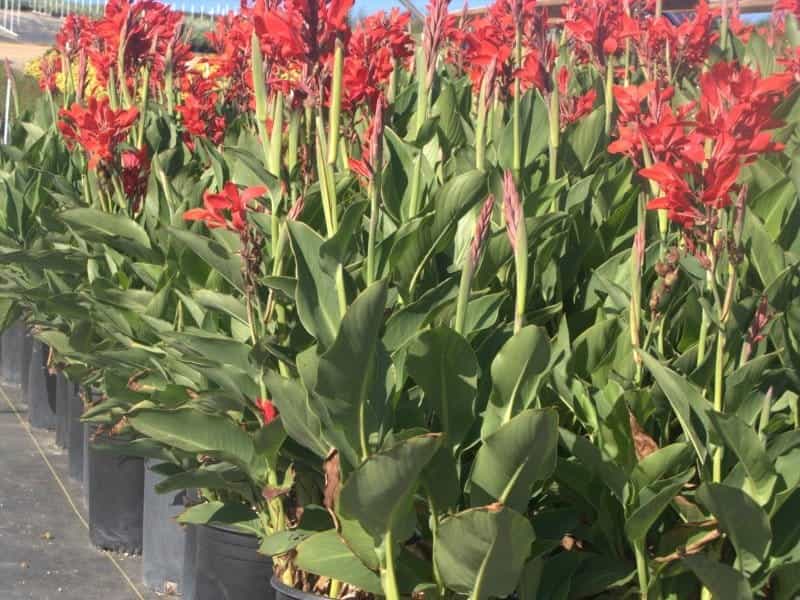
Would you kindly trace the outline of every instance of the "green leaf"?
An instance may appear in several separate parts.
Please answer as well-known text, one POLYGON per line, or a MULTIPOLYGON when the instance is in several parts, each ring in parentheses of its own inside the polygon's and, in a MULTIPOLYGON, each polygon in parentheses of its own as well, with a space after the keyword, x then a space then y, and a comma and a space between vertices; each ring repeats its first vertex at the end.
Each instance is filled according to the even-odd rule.
POLYGON ((246 505, 239 503, 225 503, 217 501, 210 501, 190 507, 176 518, 178 523, 185 524, 203 525, 215 523, 234 526, 246 532, 254 533, 258 531, 259 522, 256 513, 246 505))
POLYGON ((691 448, 688 444, 679 442, 671 444, 659 449, 640 460, 631 473, 630 478, 637 490, 641 490, 654 483, 667 473, 679 467, 683 469, 690 467, 693 456, 691 448))
POLYGON ((329 427, 342 432, 348 446, 336 445, 353 466, 358 462, 357 456, 369 454, 368 439, 370 433, 378 429, 387 403, 384 381, 387 357, 380 343, 379 332, 382 325, 387 296, 387 283, 380 280, 364 290, 354 301, 343 318, 338 334, 333 344, 319 359, 316 382, 314 393, 321 398, 328 410, 330 419, 329 427))
POLYGON ((721 529, 727 534, 737 552, 743 572, 750 573, 755 571, 767 557, 772 537, 769 520, 763 509, 754 502, 750 496, 741 489, 717 483, 704 483, 697 492, 697 499, 717 517, 721 529))
POLYGON ((550 343, 546 332, 543 328, 531 325, 523 328, 507 341, 498 352, 491 365, 492 391, 486 411, 482 428, 482 437, 486 438, 521 411, 537 405, 538 393, 544 375, 547 371, 550 363, 550 343))
POLYGON ((566 135, 566 141, 579 161, 584 170, 585 170, 591 161, 597 148, 603 132, 605 110, 603 106, 599 106, 586 117, 580 119, 566 135))
POLYGON ((331 530, 314 534, 301 542, 296 548, 295 565, 300 569, 318 575, 332 578, 352 585, 364 591, 379 595, 383 594, 380 578, 363 564, 341 539, 335 530, 331 530))
POLYGON ((633 542, 643 541, 648 531, 684 486, 694 476, 694 471, 690 470, 681 476, 666 481, 664 485, 653 494, 640 493, 640 504, 630 515, 626 520, 625 531, 628 538, 633 542))
POLYGON ((247 326, 248 322, 245 305, 241 300, 233 296, 206 289, 201 289, 194 292, 193 296, 200 306, 204 308, 211 309, 227 314, 247 326))
POLYGON ((221 243, 188 231, 171 227, 169 230, 171 234, 241 292, 244 293, 244 282, 242 276, 242 263, 241 258, 233 254, 221 243))
POLYGON ((443 520, 439 526, 439 534, 434 547, 434 560, 445 585, 454 592, 468 595, 475 600, 482 600, 492 597, 506 597, 515 590, 535 538, 533 528, 527 519, 512 509, 495 504, 490 506, 470 509, 456 514, 443 520))
POLYGON ((325 458, 330 450, 330 446, 325 441, 322 435, 320 419, 311 407, 308 400, 308 393, 299 380, 285 378, 273 372, 267 372, 264 379, 273 400, 279 411, 286 431, 291 438, 316 454, 319 458, 325 458))
POLYGON ((664 366, 656 359, 642 351, 641 356, 645 366, 652 374, 659 386, 666 396, 676 415, 685 435, 692 445, 700 461, 704 463, 707 453, 706 442, 708 426, 708 403, 702 396, 699 390, 695 387, 684 377, 664 366))
POLYGON ((470 499, 473 506, 487 504, 495 500, 520 512, 526 511, 533 485, 548 478, 555 469, 558 440, 558 415, 554 409, 523 410, 486 439, 477 453, 471 477, 470 499))
POLYGON ((344 517, 355 520, 368 532, 377 537, 390 532, 401 517, 401 511, 411 511, 411 496, 417 487, 421 473, 441 444, 441 435, 429 434, 410 438, 400 442, 388 450, 371 455, 348 476, 340 491, 338 509, 344 517))
POLYGON ((724 563, 717 562, 703 554, 687 555, 681 559, 697 576, 705 587, 709 589, 714 600, 752 600, 753 596, 749 584, 743 575, 724 563))
POLYGON ((715 413, 711 412, 710 417, 715 428, 727 447, 731 449, 738 459, 744 469, 751 484, 747 490, 753 498, 762 506, 766 505, 771 498, 777 479, 773 464, 765 450, 763 444, 755 430, 735 415, 715 413))
POLYGON ((305 224, 297 221, 288 221, 288 227, 297 270, 297 286, 295 294, 298 315, 305 329, 318 340, 323 348, 329 348, 336 336, 341 319, 340 310, 335 279, 321 267, 321 250, 325 240, 305 224))
POLYGON ((76 208, 61 212, 58 216, 76 232, 87 240, 105 243, 112 247, 150 261, 154 261, 157 254, 152 250, 149 237, 144 229, 137 223, 126 216, 119 214, 112 214, 92 208, 76 208))
POLYGON ((183 408, 175 410, 141 409, 133 412, 128 418, 132 427, 143 434, 169 446, 193 453, 216 454, 241 466, 246 467, 250 465, 254 452, 253 443, 249 435, 228 417, 205 414, 190 408, 183 408))
POLYGON ((409 375, 421 386, 425 395, 425 401, 437 415, 446 438, 444 443, 456 451, 473 425, 474 419, 474 404, 477 390, 478 363, 471 345, 459 334, 448 327, 444 326, 423 331, 409 344, 406 365, 409 375))

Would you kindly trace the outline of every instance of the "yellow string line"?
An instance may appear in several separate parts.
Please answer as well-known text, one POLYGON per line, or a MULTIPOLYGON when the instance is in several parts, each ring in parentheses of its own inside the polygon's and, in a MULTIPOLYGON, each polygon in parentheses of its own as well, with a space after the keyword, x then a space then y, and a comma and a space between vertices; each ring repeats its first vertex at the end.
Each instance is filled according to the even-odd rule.
MULTIPOLYGON (((21 426, 27 433, 33 442, 39 454, 66 498, 68 503, 84 528, 89 529, 89 525, 78 509, 69 492, 60 477, 44 452, 38 440, 33 434, 29 425, 20 414, 16 406, 8 396, 2 386, 0 386, 0 393, 17 418, 21 426)), ((138 600, 145 600, 136 586, 113 555, 107 552, 101 553, 108 558, 134 593, 138 600)))

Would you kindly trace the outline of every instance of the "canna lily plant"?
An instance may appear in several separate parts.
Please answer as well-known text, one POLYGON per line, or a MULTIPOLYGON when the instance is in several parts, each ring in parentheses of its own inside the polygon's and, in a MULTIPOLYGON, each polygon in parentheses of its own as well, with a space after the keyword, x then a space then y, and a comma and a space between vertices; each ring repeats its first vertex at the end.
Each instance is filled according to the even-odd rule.
POLYGON ((800 540, 796 526, 800 458, 797 164, 799 6, 782 0, 766 25, 746 25, 732 2, 720 12, 700 0, 693 15, 676 26, 662 13, 659 1, 566 1, 561 20, 535 1, 498 1, 483 11, 450 13, 446 2, 433 0, 422 24, 395 10, 351 24, 349 0, 254 2, 218 19, 208 37, 214 53, 194 55, 180 14, 152 0, 113 0, 99 18, 69 17, 42 69, 43 97, 22 115, 0 153, 0 322, 24 318, 71 376, 100 391, 83 418, 129 441, 123 451, 155 460, 161 491, 196 488, 202 499, 179 517, 185 524, 228 524, 258 537, 280 583, 323 596, 585 598, 792 598, 799 592, 800 540))

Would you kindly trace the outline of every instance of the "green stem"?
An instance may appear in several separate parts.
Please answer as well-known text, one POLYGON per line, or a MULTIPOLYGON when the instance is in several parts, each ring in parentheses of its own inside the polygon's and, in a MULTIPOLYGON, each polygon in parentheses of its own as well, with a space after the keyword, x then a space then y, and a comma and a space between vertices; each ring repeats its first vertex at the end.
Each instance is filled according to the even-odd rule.
POLYGON ((472 279, 474 272, 474 266, 469 257, 467 257, 462 268, 456 308, 456 314, 454 326, 454 330, 458 333, 463 335, 466 319, 470 294, 472 279))
POLYGON ((397 578, 395 570, 394 542, 392 528, 392 519, 390 519, 389 527, 384 538, 385 552, 384 560, 383 585, 386 600, 400 600, 400 596, 397 578))
POLYGON ((607 60, 605 80, 605 122, 604 129, 607 136, 611 134, 612 118, 614 105, 613 92, 613 57, 608 55, 607 60))
POLYGON ((415 217, 419 211, 422 191, 421 174, 423 156, 421 150, 415 158, 414 167, 410 189, 409 208, 408 218, 411 219, 415 217))
POLYGON ((149 93, 150 73, 151 69, 148 65, 144 70, 144 74, 141 91, 141 101, 136 145, 137 149, 141 150, 143 146, 144 142, 145 124, 146 118, 148 97, 149 93))
POLYGON ((281 153, 282 147, 283 122, 284 104, 283 93, 277 92, 275 98, 271 136, 270 134, 269 161, 268 168, 271 174, 276 177, 280 177, 282 157, 281 153))
POLYGON ((376 168, 376 172, 373 176, 373 180, 370 184, 370 211, 365 279, 366 284, 369 285, 375 281, 375 251, 377 228, 379 214, 380 188, 380 176, 376 168))
POLYGON ((418 136, 424 125, 427 118, 428 104, 428 91, 426 83, 427 72, 423 48, 419 45, 416 51, 415 62, 417 85, 417 102, 415 114, 415 135, 418 136))
POLYGON ((641 598, 646 600, 648 587, 648 570, 646 553, 643 540, 640 540, 633 543, 635 555, 638 580, 641 598))
MULTIPOLYGON (((560 109, 559 94, 557 86, 554 81, 553 89, 550 96, 549 121, 549 183, 553 183, 557 180, 558 174, 558 152, 560 141, 560 109)), ((558 203, 558 198, 554 196, 552 208, 553 212, 557 212, 559 208, 558 203)))
POLYGON ((329 114, 329 133, 328 140, 327 161, 329 165, 335 165, 339 143, 340 121, 342 94, 343 62, 343 47, 341 41, 337 39, 334 54, 334 61, 331 92, 329 114))
POLYGON ((528 270, 528 248, 527 231, 524 214, 520 216, 520 222, 517 233, 516 247, 514 253, 516 269, 516 290, 515 311, 514 332, 516 333, 523 327, 526 309, 528 270))

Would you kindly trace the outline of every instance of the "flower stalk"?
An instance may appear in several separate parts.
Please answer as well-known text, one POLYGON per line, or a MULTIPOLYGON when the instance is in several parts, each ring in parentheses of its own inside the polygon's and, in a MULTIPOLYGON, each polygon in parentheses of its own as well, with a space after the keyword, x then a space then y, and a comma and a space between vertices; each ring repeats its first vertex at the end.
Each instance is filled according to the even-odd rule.
POLYGON ((327 161, 329 165, 336 165, 337 153, 339 148, 342 95, 342 85, 344 54, 343 46, 340 40, 337 39, 334 52, 334 60, 331 90, 329 113, 329 128, 327 155, 327 161))
POLYGON ((512 173, 507 170, 504 175, 503 188, 503 210, 505 218, 508 238, 513 252, 516 276, 516 288, 514 318, 514 332, 516 333, 523 327, 526 309, 528 269, 528 256, 527 251, 528 245, 526 224, 521 201, 512 173))
POLYGON ((489 195, 483 205, 478 217, 469 251, 462 268, 457 302, 454 329, 459 335, 464 333, 472 281, 488 237, 491 232, 491 219, 495 202, 494 195, 489 195))

